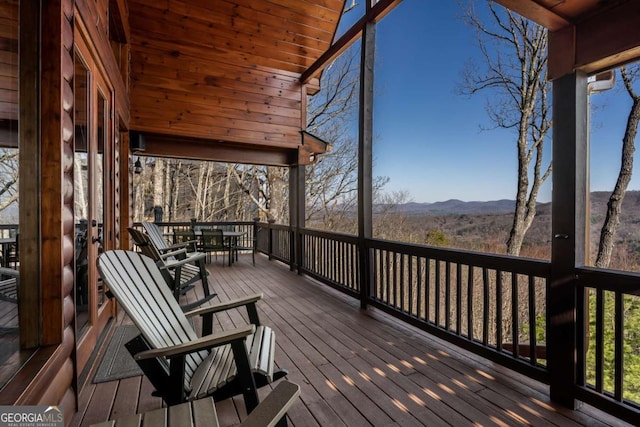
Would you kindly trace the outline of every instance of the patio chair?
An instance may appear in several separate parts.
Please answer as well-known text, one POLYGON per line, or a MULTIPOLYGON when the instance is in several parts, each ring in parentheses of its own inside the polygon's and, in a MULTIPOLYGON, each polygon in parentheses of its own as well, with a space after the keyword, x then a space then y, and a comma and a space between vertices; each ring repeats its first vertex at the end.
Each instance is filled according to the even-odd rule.
POLYGON ((224 265, 224 253, 228 251, 228 256, 231 256, 230 244, 225 244, 225 238, 221 229, 202 229, 200 232, 200 238, 199 251, 209 254, 209 261, 210 263, 212 251, 216 253, 216 260, 217 258, 217 252, 222 251, 223 255, 223 267, 224 265))
POLYGON ((209 288, 208 277, 209 272, 206 269, 204 262, 205 254, 199 253, 188 254, 185 249, 165 253, 161 254, 151 242, 148 236, 142 232, 134 228, 127 229, 133 240, 143 254, 152 259, 160 269, 162 275, 177 301, 179 301, 180 296, 193 288, 195 283, 200 281, 203 288, 204 297, 194 302, 182 305, 183 310, 190 310, 199 306, 218 295, 214 292, 212 293, 209 288))
POLYGON ((248 414, 258 405, 257 387, 263 386, 283 377, 288 373, 284 370, 274 371, 275 335, 269 327, 260 324, 255 305, 262 295, 258 294, 184 313, 170 293, 158 268, 151 259, 137 252, 120 250, 111 250, 100 255, 97 264, 99 273, 119 303, 142 334, 125 345, 156 390, 169 406, 211 395, 216 401, 242 393, 248 414), (251 324, 237 329, 213 333, 213 313, 243 306, 247 308, 251 324), (202 316, 202 336, 198 337, 189 317, 202 316))
POLYGON ((187 245, 188 251, 191 252, 196 252, 198 249, 198 241, 193 230, 174 230, 174 245, 179 245, 183 244, 187 245))
POLYGON ((230 251, 236 254, 240 251, 251 251, 252 257, 252 263, 255 267, 255 262, 256 244, 255 231, 252 236, 248 237, 249 236, 243 236, 237 240, 234 240, 232 245, 230 251))

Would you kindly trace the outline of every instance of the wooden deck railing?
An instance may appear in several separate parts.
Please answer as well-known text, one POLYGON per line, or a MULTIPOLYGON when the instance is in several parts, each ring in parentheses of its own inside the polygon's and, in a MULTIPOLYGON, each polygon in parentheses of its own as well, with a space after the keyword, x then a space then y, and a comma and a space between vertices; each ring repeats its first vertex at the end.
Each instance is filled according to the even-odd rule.
MULTIPOLYGON (((359 239, 355 236, 307 229, 296 230, 291 227, 269 223, 232 223, 256 228, 256 249, 303 273, 361 300, 361 306, 371 305, 439 337, 531 377, 548 383, 550 379, 547 364, 546 338, 548 334, 547 303, 552 265, 547 261, 407 244, 375 239, 359 239), (370 278, 363 289, 363 274, 370 278)), ((632 319, 640 319, 640 274, 582 268, 576 270, 575 289, 578 303, 576 340, 577 358, 574 398, 588 403, 632 423, 640 421, 640 384, 636 365, 631 366, 628 361, 640 353, 640 324, 632 323, 632 319)), ((189 227, 190 223, 173 223, 165 227, 189 227)))
POLYGON ((550 269, 549 262, 512 257, 430 247, 371 239, 365 241, 373 259, 373 288, 370 292, 370 303, 404 320, 451 342, 541 381, 548 381, 545 357, 546 330, 545 325, 547 287, 550 269))
POLYGON ((622 408, 630 414, 634 414, 636 421, 640 420, 640 357, 640 274, 626 272, 598 270, 593 268, 582 268, 577 270, 578 296, 578 312, 579 330, 583 330, 584 334, 579 334, 577 348, 584 348, 585 352, 578 352, 577 393, 579 399, 616 415, 622 408))
POLYGON ((360 274, 357 239, 355 236, 306 229, 301 231, 302 260, 299 267, 300 271, 359 299, 360 291, 360 274))

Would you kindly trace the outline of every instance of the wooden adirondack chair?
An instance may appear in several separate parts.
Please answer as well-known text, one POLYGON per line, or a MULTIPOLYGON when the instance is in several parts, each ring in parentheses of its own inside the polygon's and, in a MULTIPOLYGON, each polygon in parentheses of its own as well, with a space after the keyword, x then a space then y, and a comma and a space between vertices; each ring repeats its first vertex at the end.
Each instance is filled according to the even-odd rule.
POLYGON ((165 253, 161 254, 150 241, 149 237, 142 232, 134 228, 127 228, 129 234, 142 253, 156 262, 167 284, 172 291, 176 300, 179 300, 180 295, 185 293, 193 287, 196 282, 201 281, 203 288, 204 298, 191 303, 182 305, 183 310, 187 311, 199 306, 216 296, 218 294, 210 292, 208 281, 208 272, 205 266, 205 254, 199 253, 188 254, 185 249, 165 253))
POLYGON ((143 222, 142 225, 149 238, 150 241, 160 253, 164 253, 181 249, 185 249, 189 251, 198 244, 194 241, 180 242, 172 244, 167 241, 160 228, 155 223, 149 222, 143 222))
POLYGON ((257 387, 265 385, 283 377, 288 373, 284 370, 274 371, 275 335, 269 327, 260 324, 255 304, 263 296, 259 294, 225 303, 203 307, 188 313, 183 312, 165 284, 162 275, 153 260, 137 252, 118 250, 112 250, 99 255, 98 270, 110 290, 142 334, 125 345, 163 399, 170 405, 201 398, 210 395, 218 400, 242 393, 249 413, 258 405, 257 387), (245 306, 249 314, 250 325, 229 331, 212 333, 213 313, 245 306), (203 316, 202 336, 198 337, 188 317, 203 316))
MULTIPOLYGON (((169 425, 174 425, 200 427, 220 427, 215 405, 210 399, 201 399, 190 403, 184 403, 166 408, 161 408, 141 414, 133 415, 92 425, 91 427, 118 427, 122 426, 153 427, 169 425)), ((300 395, 300 387, 296 384, 286 381, 282 381, 267 396, 238 426, 243 427, 271 427, 286 425, 286 413, 297 400, 300 395)))

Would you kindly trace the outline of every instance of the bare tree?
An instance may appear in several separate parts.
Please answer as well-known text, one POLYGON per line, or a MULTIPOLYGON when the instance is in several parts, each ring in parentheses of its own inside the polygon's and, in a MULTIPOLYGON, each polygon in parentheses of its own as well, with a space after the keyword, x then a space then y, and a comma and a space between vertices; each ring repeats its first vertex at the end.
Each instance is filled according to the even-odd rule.
POLYGON ((635 144, 640 118, 640 96, 633 87, 634 82, 640 72, 640 67, 636 65, 631 67, 621 67, 620 74, 625 89, 632 101, 632 105, 627 120, 625 131, 622 142, 621 163, 617 180, 613 191, 609 198, 605 220, 601 230, 598 251, 595 263, 597 267, 605 268, 609 266, 614 242, 614 237, 620 222, 620 216, 622 205, 633 172, 633 156, 635 149, 635 144))
POLYGON ((489 92, 491 97, 487 104, 487 113, 496 128, 514 130, 518 161, 516 203, 512 226, 507 244, 507 254, 519 255, 523 240, 535 217, 537 198, 540 188, 551 172, 552 165, 543 166, 543 150, 551 125, 548 94, 550 86, 546 77, 547 55, 547 33, 544 28, 515 14, 487 0, 489 20, 486 24, 474 10, 470 9, 466 15, 467 22, 476 30, 480 52, 483 59, 483 64, 473 64, 465 70, 462 92, 471 95, 481 92, 489 92))

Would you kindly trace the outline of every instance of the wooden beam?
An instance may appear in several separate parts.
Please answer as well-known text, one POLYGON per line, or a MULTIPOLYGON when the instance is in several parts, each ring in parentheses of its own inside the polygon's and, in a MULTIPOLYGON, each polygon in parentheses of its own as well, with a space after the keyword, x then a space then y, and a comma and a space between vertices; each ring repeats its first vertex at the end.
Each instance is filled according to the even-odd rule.
POLYGON ((365 15, 359 20, 324 53, 301 75, 300 81, 304 84, 308 83, 312 78, 317 77, 320 72, 332 61, 349 47, 361 36, 363 29, 368 22, 376 22, 381 19, 403 0, 381 0, 371 7, 365 15))
POLYGON ((589 73, 593 73, 618 66, 640 57, 640 32, 637 28, 640 24, 640 1, 627 1, 593 15, 576 25, 576 51, 575 56, 576 68, 589 73))
POLYGON ((570 22, 564 18, 536 2, 529 0, 492 0, 495 2, 542 26, 546 28, 550 31, 555 31, 570 25, 570 22))
POLYGON ((285 166, 297 164, 298 159, 297 149, 258 146, 221 141, 216 141, 199 138, 189 138, 170 135, 153 134, 145 133, 146 149, 142 154, 146 156, 153 156, 215 161, 276 166, 285 166))

